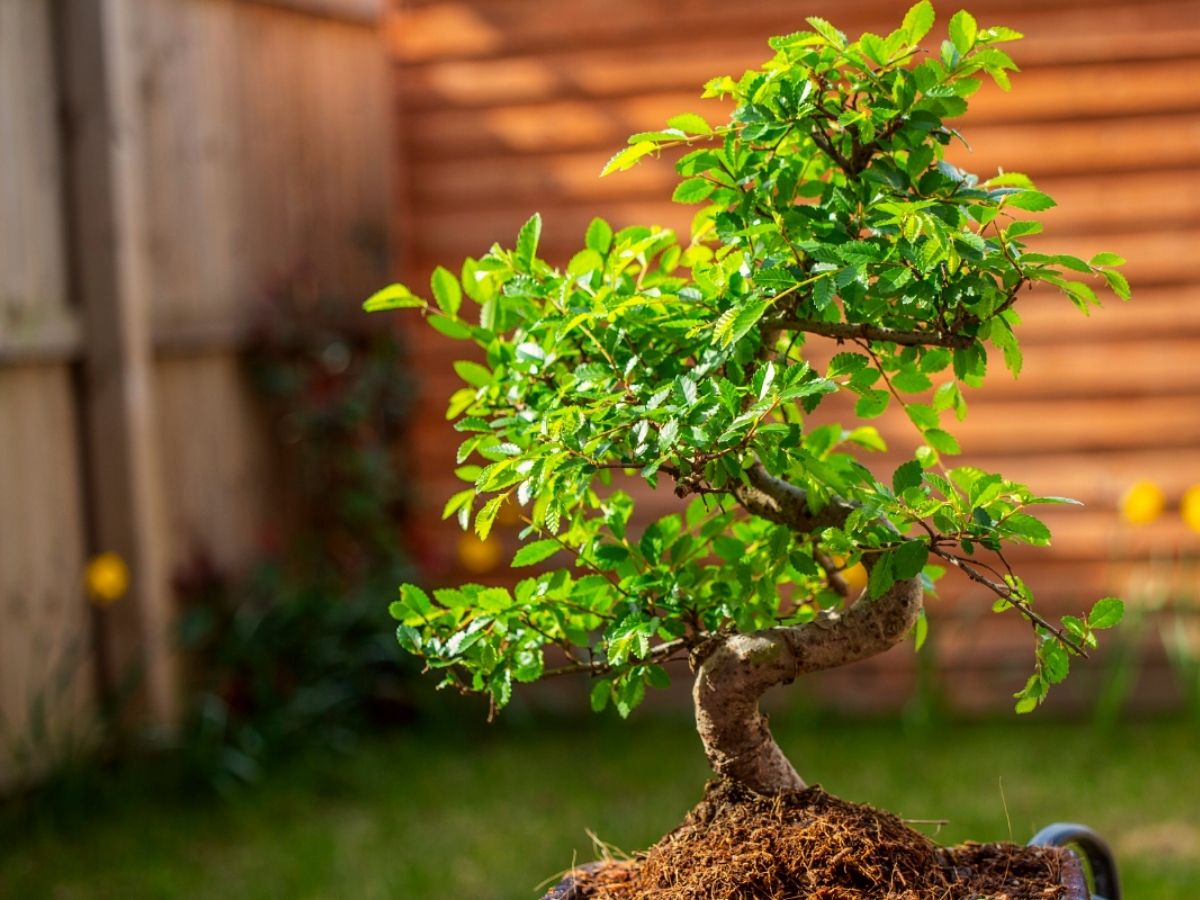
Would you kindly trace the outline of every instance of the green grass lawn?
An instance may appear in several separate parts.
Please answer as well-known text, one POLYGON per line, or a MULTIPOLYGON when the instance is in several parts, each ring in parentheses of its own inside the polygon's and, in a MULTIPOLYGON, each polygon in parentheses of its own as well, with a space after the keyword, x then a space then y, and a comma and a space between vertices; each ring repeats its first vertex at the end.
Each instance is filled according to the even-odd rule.
MULTIPOLYGON (((126 772, 67 827, 24 827, 22 837, 5 834, 0 849, 0 898, 453 898, 530 900, 542 879, 592 855, 587 829, 629 851, 647 845, 676 823, 698 796, 707 770, 689 722, 641 717, 632 727, 585 720, 427 731, 371 740, 351 755, 311 757, 276 769, 263 784, 229 800, 187 799, 158 790, 126 772)), ((804 774, 833 792, 917 819, 949 819, 938 840, 1026 838, 1052 820, 1082 821, 1100 829, 1116 847, 1131 900, 1195 897, 1200 880, 1200 730, 1180 723, 1132 724, 1108 733, 1025 718, 984 725, 952 725, 909 733, 899 724, 789 723, 781 715, 776 727, 780 741, 804 774)))

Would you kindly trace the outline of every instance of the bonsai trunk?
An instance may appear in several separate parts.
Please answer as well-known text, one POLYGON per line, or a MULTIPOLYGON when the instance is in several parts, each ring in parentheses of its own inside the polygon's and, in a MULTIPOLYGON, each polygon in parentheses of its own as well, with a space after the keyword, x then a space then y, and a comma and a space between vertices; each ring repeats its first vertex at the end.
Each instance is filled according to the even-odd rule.
MULTIPOLYGON (((919 577, 896 582, 875 601, 865 591, 847 609, 823 611, 813 622, 799 626, 773 628, 751 634, 732 634, 718 641, 700 661, 693 692, 698 730, 714 772, 738 781, 760 794, 803 788, 806 784, 775 742, 758 704, 763 693, 772 686, 789 683, 801 674, 840 666, 883 652, 902 640, 911 631, 921 609, 923 591, 919 577)), ((816 515, 810 513, 802 491, 767 474, 760 465, 749 470, 750 484, 739 490, 738 499, 750 512, 806 532, 843 523, 851 507, 835 502, 816 515)), ((864 564, 870 569, 873 561, 866 557, 864 564)))

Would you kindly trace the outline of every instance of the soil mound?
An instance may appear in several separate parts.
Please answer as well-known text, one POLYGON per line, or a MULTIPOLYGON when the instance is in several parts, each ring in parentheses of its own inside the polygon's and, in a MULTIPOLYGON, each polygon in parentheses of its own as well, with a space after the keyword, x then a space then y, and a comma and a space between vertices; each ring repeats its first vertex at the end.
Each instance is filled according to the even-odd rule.
POLYGON ((1011 844, 969 844, 953 849, 941 848, 892 814, 838 799, 817 787, 765 797, 727 781, 711 784, 705 798, 672 833, 634 860, 609 863, 579 877, 574 895, 581 900, 791 900, 796 897, 817 900, 957 900, 1049 900, 1071 896, 1061 884, 1066 854, 1057 849, 1023 847, 1011 844))

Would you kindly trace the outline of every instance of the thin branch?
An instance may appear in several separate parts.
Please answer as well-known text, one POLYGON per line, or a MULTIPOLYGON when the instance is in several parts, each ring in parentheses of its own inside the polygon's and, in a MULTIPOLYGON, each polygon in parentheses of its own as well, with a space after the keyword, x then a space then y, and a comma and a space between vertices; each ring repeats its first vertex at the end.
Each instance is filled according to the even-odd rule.
POLYGON ((1062 644, 1084 659, 1089 655, 1084 647, 1060 628, 1052 624, 1029 606, 1027 602, 1012 588, 988 578, 975 569, 966 559, 935 547, 930 551, 962 571, 973 581, 987 588, 1014 607, 1030 622, 1047 630, 1062 644))
MULTIPOLYGON (((702 635, 686 639, 680 638, 655 646, 643 660, 630 661, 635 664, 658 663, 670 661, 670 657, 681 650, 686 650, 690 643, 696 643, 698 639, 705 639, 710 636, 702 635)), ((594 677, 610 674, 615 668, 606 662, 591 661, 575 663, 545 670, 542 677, 553 677, 584 673, 588 673, 594 677)))
POLYGON ((826 322, 808 319, 779 318, 763 320, 763 328, 793 330, 841 340, 862 340, 888 342, 910 346, 938 346, 952 348, 965 348, 974 343, 975 338, 961 334, 920 330, 907 331, 864 323, 826 322))

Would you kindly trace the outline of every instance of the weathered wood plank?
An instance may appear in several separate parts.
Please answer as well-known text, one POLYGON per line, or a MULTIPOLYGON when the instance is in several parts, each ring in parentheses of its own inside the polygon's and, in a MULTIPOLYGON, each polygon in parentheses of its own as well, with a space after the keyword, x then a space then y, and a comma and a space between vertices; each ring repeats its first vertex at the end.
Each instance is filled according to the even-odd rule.
POLYGON ((67 306, 61 191, 62 162, 57 141, 55 58, 51 38, 50 5, 26 0, 0 0, 0 249, 0 342, 27 342, 45 329, 53 329, 67 306))
POLYGON ((0 369, 0 619, 0 784, 34 775, 60 760, 57 755, 81 746, 94 737, 93 663, 89 612, 83 596, 84 532, 72 379, 68 367, 43 365, 0 369), (31 758, 12 759, 13 750, 29 751, 31 758))
POLYGON ((220 329, 248 320, 270 292, 295 285, 327 295, 357 297, 369 292, 385 277, 390 212, 386 64, 382 46, 375 31, 291 14, 277 7, 209 0, 148 0, 139 18, 138 76, 146 86, 140 107, 146 143, 147 220, 155 328, 220 329))
POLYGON ((89 500, 92 536, 96 549, 118 553, 128 562, 132 576, 129 597, 102 612, 103 640, 110 678, 138 672, 147 715, 156 722, 171 723, 177 711, 176 674, 171 658, 170 605, 161 537, 161 484, 156 442, 149 319, 152 298, 145 235, 144 135, 138 113, 141 86, 134 69, 138 4, 127 0, 83 0, 63 7, 62 43, 64 101, 71 124, 67 155, 72 189, 68 200, 78 289, 87 335, 85 370, 89 500))
POLYGON ((164 476, 164 506, 165 552, 174 576, 193 567, 199 559, 225 573, 242 574, 253 561, 261 558, 272 536, 277 537, 287 526, 272 515, 281 489, 271 467, 267 436, 277 424, 265 420, 237 354, 216 352, 159 359, 154 370, 160 409, 158 433, 164 476))

